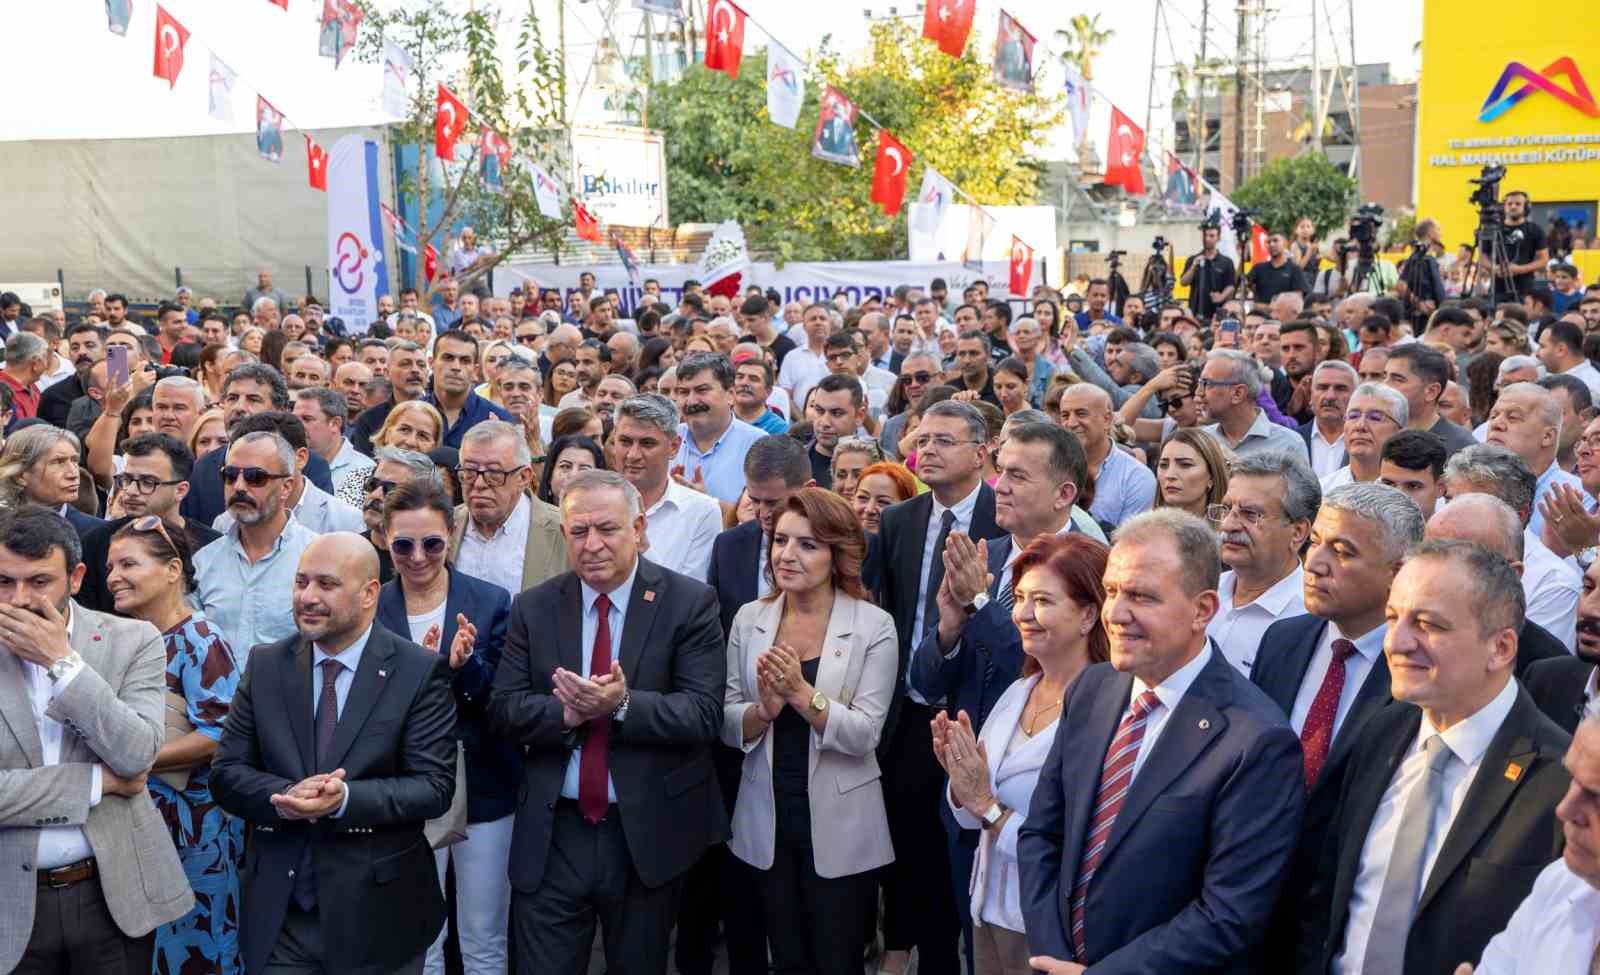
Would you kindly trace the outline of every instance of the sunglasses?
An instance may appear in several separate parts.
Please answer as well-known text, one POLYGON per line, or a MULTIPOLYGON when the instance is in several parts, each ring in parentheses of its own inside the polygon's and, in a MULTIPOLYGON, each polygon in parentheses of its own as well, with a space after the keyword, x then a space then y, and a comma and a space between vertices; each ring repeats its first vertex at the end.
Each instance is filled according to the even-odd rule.
POLYGON ((926 371, 920 371, 909 373, 902 373, 900 378, 904 381, 909 381, 921 384, 927 384, 934 378, 934 374, 926 371))
POLYGON ((142 517, 130 524, 132 530, 143 533, 153 532, 160 534, 174 553, 180 551, 165 526, 160 517, 151 515, 142 517))
POLYGON ((274 473, 258 467, 240 467, 231 465, 223 467, 221 471, 223 485, 231 485, 242 476, 247 486, 260 488, 271 481, 291 477, 288 473, 274 473))
POLYGON ((428 558, 437 558, 445 552, 449 541, 442 536, 430 535, 420 540, 404 537, 393 538, 389 540, 390 549, 395 556, 405 559, 413 558, 419 546, 424 556, 428 558))
POLYGON ((363 486, 364 492, 369 494, 380 489, 385 493, 393 490, 398 486, 398 482, 380 479, 374 476, 369 476, 364 482, 363 486))

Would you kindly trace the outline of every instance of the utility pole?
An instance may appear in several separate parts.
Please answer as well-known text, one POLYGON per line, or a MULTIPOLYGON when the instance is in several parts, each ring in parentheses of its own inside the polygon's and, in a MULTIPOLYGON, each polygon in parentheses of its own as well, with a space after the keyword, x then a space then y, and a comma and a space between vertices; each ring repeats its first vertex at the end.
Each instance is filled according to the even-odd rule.
POLYGON ((1350 52, 1351 56, 1350 71, 1351 82, 1348 86, 1347 105, 1353 127, 1352 138, 1353 150, 1347 174, 1356 180, 1359 194, 1361 180, 1360 149, 1360 88, 1359 65, 1355 48, 1355 27, 1354 4, 1351 3, 1349 11, 1350 52))
POLYGON ((1233 182, 1230 192, 1235 191, 1245 180, 1244 152, 1245 148, 1245 94, 1250 38, 1250 0, 1238 0, 1237 23, 1234 107, 1235 116, 1233 133, 1234 151, 1233 182))
POLYGON ((1158 42, 1160 34, 1163 9, 1162 0, 1156 0, 1154 23, 1152 33, 1151 76, 1147 88, 1147 107, 1144 122, 1144 128, 1147 146, 1149 141, 1152 117, 1152 107, 1158 50, 1158 42))
POLYGON ((1204 178, 1205 171, 1204 162, 1209 140, 1206 125, 1206 74, 1209 70, 1207 63, 1207 53, 1210 0, 1202 0, 1202 21, 1200 27, 1200 38, 1199 59, 1194 73, 1198 91, 1196 101, 1198 108, 1198 131, 1195 135, 1195 160, 1194 171, 1197 176, 1204 178))
POLYGON ((1320 155, 1323 151, 1322 132, 1324 113, 1323 107, 1319 39, 1320 31, 1317 12, 1318 0, 1311 0, 1312 14, 1312 74, 1310 92, 1311 145, 1314 152, 1320 155))
POLYGON ((653 21, 650 12, 644 12, 643 19, 645 35, 645 54, 644 87, 641 99, 641 127, 649 129, 649 108, 650 90, 653 85, 654 75, 653 21))

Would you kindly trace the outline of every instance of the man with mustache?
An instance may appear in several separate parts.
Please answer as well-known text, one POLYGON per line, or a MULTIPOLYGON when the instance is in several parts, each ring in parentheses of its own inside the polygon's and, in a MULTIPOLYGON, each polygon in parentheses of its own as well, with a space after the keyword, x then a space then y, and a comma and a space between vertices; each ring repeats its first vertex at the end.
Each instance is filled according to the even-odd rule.
POLYGON ((247 666, 250 649, 290 637, 296 632, 291 602, 292 582, 302 553, 318 536, 290 515, 289 497, 295 480, 295 453, 288 440, 276 432, 258 431, 245 434, 228 444, 222 475, 227 511, 233 520, 224 535, 195 554, 196 595, 209 621, 224 633, 242 669, 247 666))
POLYGON ((672 470, 692 485, 699 483, 707 494, 729 504, 735 504, 745 486, 744 461, 750 447, 765 435, 760 429, 733 416, 732 392, 736 379, 735 369, 724 355, 707 353, 692 353, 677 365, 678 390, 686 391, 683 410, 684 421, 677 427, 681 445, 672 462, 672 470))
POLYGON ((732 357, 735 370, 732 404, 734 418, 757 428, 766 434, 781 434, 787 431, 789 423, 768 401, 774 396, 775 371, 760 349, 752 344, 736 346, 732 357))
POLYGON ((381 428, 389 413, 397 403, 421 399, 428 393, 428 360, 426 352, 416 342, 400 341, 389 350, 384 374, 391 384, 391 395, 388 400, 364 411, 358 418, 350 435, 351 443, 360 451, 370 456, 374 450, 371 439, 381 428))
POLYGON ((76 373, 59 381, 45 390, 40 399, 38 416, 53 425, 66 428, 69 414, 74 400, 88 395, 88 373, 91 367, 105 357, 105 339, 102 329, 98 326, 86 323, 80 323, 69 328, 66 335, 69 356, 76 373))

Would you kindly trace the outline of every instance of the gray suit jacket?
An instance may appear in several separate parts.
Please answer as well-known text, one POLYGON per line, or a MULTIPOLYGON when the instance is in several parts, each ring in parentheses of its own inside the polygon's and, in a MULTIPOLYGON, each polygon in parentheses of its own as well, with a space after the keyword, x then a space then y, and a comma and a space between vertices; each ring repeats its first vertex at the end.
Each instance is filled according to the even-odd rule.
POLYGON ((122 932, 136 938, 189 912, 194 900, 170 835, 148 792, 129 798, 106 794, 91 808, 92 768, 102 763, 124 777, 149 770, 164 738, 166 648, 154 626, 85 609, 74 602, 71 644, 86 666, 50 704, 47 714, 66 726, 59 764, 45 767, 29 689, 18 661, 8 653, 0 653, 0 905, 0 971, 11 971, 23 954, 33 929, 37 879, 34 864, 41 826, 83 825, 95 856, 106 904, 122 932))
MULTIPOLYGON (((530 510, 522 579, 522 592, 569 570, 565 541, 561 531, 560 509, 530 495, 530 510)), ((465 530, 470 518, 470 510, 465 504, 457 505, 448 558, 453 566, 457 558, 465 530)), ((514 599, 519 593, 511 593, 514 599)))

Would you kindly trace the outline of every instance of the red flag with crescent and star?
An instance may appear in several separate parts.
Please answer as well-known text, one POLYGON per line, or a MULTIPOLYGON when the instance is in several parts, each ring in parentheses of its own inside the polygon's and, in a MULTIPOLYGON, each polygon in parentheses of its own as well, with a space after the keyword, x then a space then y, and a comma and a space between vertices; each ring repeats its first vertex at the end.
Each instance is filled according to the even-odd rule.
POLYGON ((455 161, 455 144, 463 132, 469 120, 469 113, 464 103, 440 82, 437 89, 436 104, 435 146, 437 157, 443 160, 455 161))
POLYGON ((1009 291, 1015 297, 1023 297, 1027 295, 1034 264, 1034 249, 1013 234, 1010 256, 1009 291))
POLYGON ((307 154, 309 185, 314 189, 326 192, 327 188, 327 166, 328 160, 327 151, 317 144, 310 135, 304 135, 307 154))
POLYGON ((174 87, 183 66, 183 50, 190 33, 159 4, 157 8, 154 59, 154 76, 169 81, 169 90, 174 87))
POLYGON ((575 229, 578 238, 601 244, 602 238, 598 221, 581 202, 573 200, 575 229))
POLYGON ((976 0, 928 0, 924 9, 924 23, 922 36, 935 42, 943 53, 958 58, 962 55, 971 31, 975 10, 976 0))
POLYGON ((745 12, 729 0, 713 0, 708 8, 705 66, 709 69, 726 73, 733 78, 737 78, 741 59, 746 17, 745 12))
POLYGON ((1146 192, 1142 169, 1142 160, 1145 138, 1143 131, 1118 109, 1113 106, 1111 111, 1110 132, 1108 139, 1107 158, 1103 183, 1107 185, 1121 185, 1130 195, 1139 195, 1146 192))
POLYGON ((893 217, 899 212, 907 189, 908 169, 913 157, 910 151, 886 130, 878 129, 878 149, 875 164, 870 200, 881 205, 886 215, 893 217))

